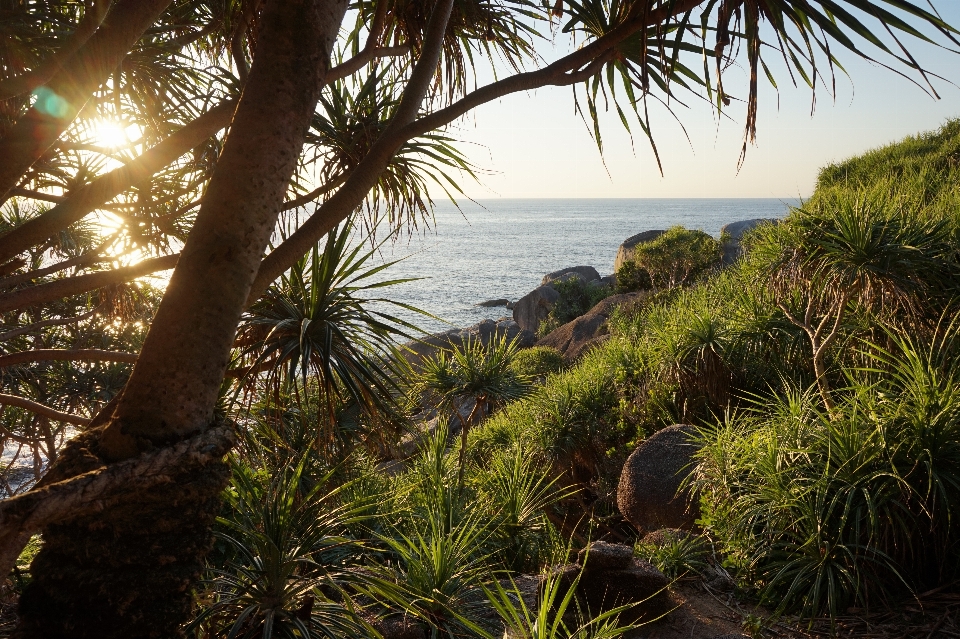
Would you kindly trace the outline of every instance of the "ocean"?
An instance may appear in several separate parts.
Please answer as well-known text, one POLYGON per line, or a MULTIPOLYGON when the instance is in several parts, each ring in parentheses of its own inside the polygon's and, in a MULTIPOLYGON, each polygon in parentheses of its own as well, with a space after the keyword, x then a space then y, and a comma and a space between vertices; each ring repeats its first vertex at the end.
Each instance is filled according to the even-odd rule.
POLYGON ((478 302, 505 297, 513 302, 538 286, 545 274, 568 266, 592 265, 603 275, 611 274, 618 247, 626 238, 643 231, 680 225, 718 236, 723 225, 753 218, 782 218, 798 200, 762 199, 493 199, 461 202, 459 211, 450 201, 437 202, 432 229, 410 236, 405 234, 382 248, 379 260, 403 260, 383 272, 384 280, 415 277, 423 279, 379 290, 384 297, 409 304, 435 315, 440 321, 396 309, 389 311, 412 322, 428 333, 473 325, 484 319, 495 319, 512 314, 504 308, 477 307, 478 302))

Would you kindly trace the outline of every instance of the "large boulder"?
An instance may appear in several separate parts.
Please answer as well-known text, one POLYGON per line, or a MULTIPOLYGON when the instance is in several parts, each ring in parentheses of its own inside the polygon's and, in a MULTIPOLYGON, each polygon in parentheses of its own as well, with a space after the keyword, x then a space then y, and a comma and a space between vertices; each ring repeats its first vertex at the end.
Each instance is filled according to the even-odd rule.
POLYGON ((648 230, 635 235, 628 238, 619 246, 614 265, 614 272, 618 272, 623 264, 633 259, 636 247, 640 244, 652 241, 664 234, 666 230, 648 230))
POLYGON ((540 285, 546 285, 554 281, 564 279, 569 279, 569 275, 574 273, 582 277, 584 281, 589 282, 602 279, 599 273, 593 266, 574 266, 555 271, 544 276, 540 285))
POLYGON ((576 595, 594 615, 621 606, 632 606, 621 614, 621 620, 629 622, 644 619, 650 621, 670 611, 674 606, 668 591, 670 580, 650 563, 635 558, 629 546, 599 542, 595 542, 580 552, 578 562, 559 569, 561 584, 566 590, 579 575, 576 595))
POLYGON ((696 429, 688 425, 675 425, 660 430, 642 443, 628 458, 621 473, 617 494, 617 501, 620 513, 642 533, 667 528, 691 530, 699 516, 699 506, 686 489, 680 491, 681 485, 691 471, 697 446, 691 441, 696 429))
POLYGON ((741 240, 746 233, 762 224, 769 223, 777 223, 778 220, 770 218, 760 218, 735 222, 726 225, 721 228, 721 232, 723 257, 723 265, 732 265, 742 254, 741 240))
POLYGON ((559 292, 551 286, 545 285, 537 288, 515 302, 513 310, 513 319, 521 329, 535 334, 539 325, 547 316, 560 297, 559 292))
POLYGON ((483 320, 479 324, 463 329, 455 329, 427 336, 404 344, 402 348, 403 355, 409 364, 416 370, 420 367, 423 361, 434 356, 441 350, 451 350, 462 346, 469 339, 479 339, 484 345, 488 344, 494 335, 510 340, 518 339, 520 348, 527 348, 533 346, 537 340, 534 333, 523 330, 519 324, 507 316, 496 321, 492 320, 483 320))
POLYGON ((608 319, 618 307, 625 303, 636 302, 648 296, 650 292, 638 292, 611 296, 602 300, 585 314, 559 327, 537 342, 537 346, 549 346, 561 352, 565 363, 569 364, 573 362, 588 350, 602 341, 608 319))

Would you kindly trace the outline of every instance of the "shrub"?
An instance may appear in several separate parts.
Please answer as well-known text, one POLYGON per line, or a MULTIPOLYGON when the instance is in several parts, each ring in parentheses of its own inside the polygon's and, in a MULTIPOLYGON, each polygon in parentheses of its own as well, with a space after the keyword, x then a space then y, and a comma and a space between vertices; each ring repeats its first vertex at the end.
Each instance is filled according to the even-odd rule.
POLYGON ((719 266, 722 260, 722 249, 719 241, 700 230, 688 230, 681 226, 676 226, 669 229, 657 239, 638 245, 635 250, 633 261, 638 271, 646 271, 652 282, 653 287, 659 290, 688 285, 719 266))
POLYGON ((616 273, 617 293, 626 293, 649 290, 653 288, 653 282, 648 271, 640 267, 633 260, 627 260, 616 273))
POLYGON ((896 348, 890 351, 871 345, 864 355, 874 364, 865 370, 844 370, 850 386, 838 393, 838 403, 830 413, 819 407, 815 390, 787 392, 702 433, 703 447, 693 483, 703 496, 705 521, 745 578, 759 588, 762 598, 780 611, 797 611, 807 616, 842 613, 849 605, 863 606, 910 589, 934 587, 954 579, 958 533, 955 521, 960 509, 960 373, 957 332, 953 326, 929 345, 888 333, 896 348))
POLYGON ((514 356, 510 366, 520 378, 542 378, 551 373, 560 372, 563 368, 563 362, 562 353, 551 347, 540 346, 518 351, 514 356))
POLYGON ((707 540, 698 535, 681 531, 665 533, 662 542, 658 544, 639 542, 635 545, 634 552, 637 557, 648 561, 668 577, 673 578, 682 577, 690 573, 697 574, 703 572, 706 567, 710 549, 707 540))
POLYGON ((537 331, 539 337, 545 336, 557 328, 583 315, 612 293, 611 288, 586 282, 581 278, 575 277, 567 280, 551 282, 551 285, 559 292, 560 296, 548 316, 541 323, 537 331))

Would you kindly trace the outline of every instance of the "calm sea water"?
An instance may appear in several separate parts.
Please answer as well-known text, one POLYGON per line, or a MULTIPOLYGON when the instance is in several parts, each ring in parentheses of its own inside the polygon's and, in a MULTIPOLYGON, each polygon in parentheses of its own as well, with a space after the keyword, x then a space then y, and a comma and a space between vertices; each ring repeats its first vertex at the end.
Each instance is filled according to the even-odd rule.
POLYGON ((642 231, 680 225, 718 236, 723 224, 747 219, 783 217, 795 200, 759 199, 499 199, 463 203, 459 211, 449 202, 438 203, 435 215, 436 223, 433 229, 412 237, 405 236, 383 249, 383 260, 406 258, 383 273, 391 278, 421 277, 425 279, 392 287, 385 296, 420 308, 446 320, 448 324, 403 312, 395 313, 431 332, 472 325, 483 319, 511 315, 505 308, 482 308, 475 305, 487 299, 504 298, 514 301, 539 285, 544 274, 569 266, 591 265, 603 275, 611 274, 618 247, 623 240, 642 231))

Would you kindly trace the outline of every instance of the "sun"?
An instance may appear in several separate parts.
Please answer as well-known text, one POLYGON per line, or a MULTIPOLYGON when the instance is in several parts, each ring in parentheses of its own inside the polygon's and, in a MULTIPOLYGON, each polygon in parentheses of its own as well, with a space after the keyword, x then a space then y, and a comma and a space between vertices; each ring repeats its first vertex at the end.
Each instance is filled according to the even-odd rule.
POLYGON ((130 145, 130 138, 128 134, 129 127, 124 127, 121 123, 112 121, 101 121, 95 125, 92 131, 92 141, 99 146, 109 149, 116 149, 130 145))

